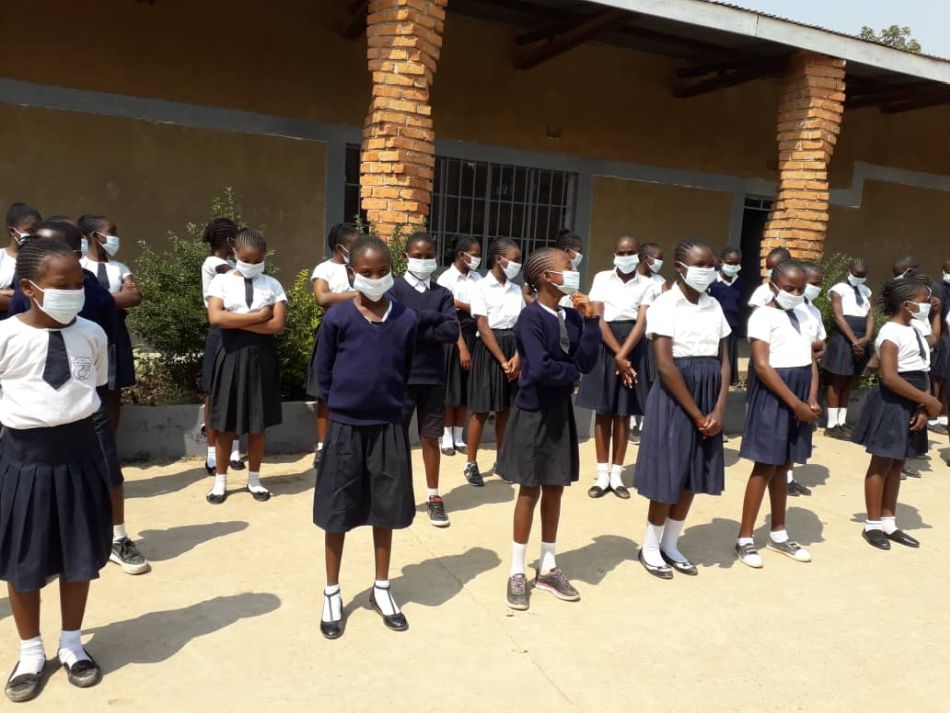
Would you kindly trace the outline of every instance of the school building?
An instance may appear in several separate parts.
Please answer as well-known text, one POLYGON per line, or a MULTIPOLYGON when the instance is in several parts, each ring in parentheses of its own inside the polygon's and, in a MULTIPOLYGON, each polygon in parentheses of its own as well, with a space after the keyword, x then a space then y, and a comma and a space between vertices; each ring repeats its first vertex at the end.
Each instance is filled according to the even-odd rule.
POLYGON ((746 249, 746 275, 755 274, 760 244, 788 243, 802 257, 835 250, 870 258, 873 283, 884 276, 895 253, 913 251, 932 274, 950 254, 950 60, 892 49, 831 31, 706 0, 234 0, 225 4, 201 0, 33 0, 0 6, 0 204, 25 199, 45 213, 103 212, 117 220, 124 243, 120 259, 134 261, 136 238, 159 244, 170 230, 207 218, 207 200, 228 185, 242 198, 246 221, 265 230, 287 282, 290 274, 321 259, 327 225, 364 213, 382 233, 424 220, 443 241, 459 234, 515 237, 528 249, 551 242, 563 226, 587 240, 586 280, 609 264, 613 241, 621 233, 671 246, 685 236, 746 249))

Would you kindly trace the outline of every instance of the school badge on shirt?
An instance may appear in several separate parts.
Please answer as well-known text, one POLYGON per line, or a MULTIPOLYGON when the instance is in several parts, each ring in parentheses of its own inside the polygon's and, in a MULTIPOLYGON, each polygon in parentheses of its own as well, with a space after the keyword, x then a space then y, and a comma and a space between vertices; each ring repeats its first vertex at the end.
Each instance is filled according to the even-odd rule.
POLYGON ((86 356, 78 356, 73 358, 73 374, 74 378, 80 381, 87 381, 93 368, 93 362, 91 358, 86 356))

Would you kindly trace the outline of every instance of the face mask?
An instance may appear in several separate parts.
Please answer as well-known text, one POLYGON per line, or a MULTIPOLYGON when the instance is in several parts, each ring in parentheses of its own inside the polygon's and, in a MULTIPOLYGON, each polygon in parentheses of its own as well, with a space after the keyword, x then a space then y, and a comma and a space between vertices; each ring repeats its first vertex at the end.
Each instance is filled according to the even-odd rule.
POLYGON ((700 293, 704 293, 708 288, 716 279, 716 269, 711 267, 707 268, 694 266, 688 267, 680 263, 686 270, 684 277, 685 283, 690 287, 700 293))
POLYGON ((571 266, 575 271, 579 267, 583 260, 583 254, 579 252, 575 252, 571 260, 571 266))
POLYGON ((25 241, 32 236, 28 233, 22 233, 14 228, 13 229, 15 235, 14 239, 18 247, 21 247, 25 242, 25 241))
POLYGON ((350 263, 350 252, 344 247, 340 246, 340 250, 342 254, 344 264, 348 266, 350 263))
POLYGON ((784 290, 778 290, 775 299, 776 302, 780 308, 787 311, 795 308, 803 303, 805 298, 804 295, 795 295, 784 290))
POLYGON ((468 259, 464 261, 469 270, 476 271, 480 267, 481 263, 481 257, 473 256, 467 253, 463 253, 468 259))
POLYGON ((764 275, 767 280, 770 280, 773 272, 772 269, 766 269, 764 275))
POLYGON ((860 278, 853 275, 849 273, 848 277, 848 281, 853 287, 857 287, 865 284, 867 278, 860 278))
POLYGON ((367 298, 370 302, 378 302, 394 285, 393 273, 389 273, 382 278, 369 278, 359 274, 354 275, 353 288, 367 298))
POLYGON ((735 277, 741 270, 741 265, 735 264, 725 264, 725 262, 722 266, 722 273, 728 277, 735 277))
POLYGON ((946 283, 950 283, 950 273, 944 272, 943 275, 943 281, 946 283))
POLYGON ((120 246, 120 237, 113 235, 105 235, 99 232, 99 235, 105 238, 105 243, 103 243, 103 248, 110 257, 115 255, 118 251, 120 246))
POLYGON ((434 259, 427 259, 407 258, 407 271, 420 280, 426 280, 437 268, 439 263, 434 259))
POLYGON ((821 293, 821 287, 818 285, 807 284, 805 287, 804 294, 805 298, 810 302, 813 302, 821 293))
POLYGON ((624 274, 630 274, 636 269, 639 263, 639 255, 614 255, 614 267, 624 274))
POLYGON ((81 238, 81 246, 80 251, 82 255, 86 255, 88 252, 89 244, 87 238, 81 238))
POLYGON ((514 262, 509 260, 506 265, 503 267, 503 271, 507 279, 511 280, 518 276, 520 272, 522 267, 521 263, 514 262))
POLYGON ((580 286, 580 273, 576 271, 565 271, 561 272, 554 272, 551 274, 560 274, 562 277, 562 284, 556 286, 564 295, 570 295, 578 291, 580 286))
POLYGON ((917 305, 918 309, 917 313, 912 313, 913 318, 917 319, 923 322, 928 321, 930 315, 931 305, 928 301, 924 303, 911 303, 917 305))
POLYGON ((42 304, 34 298, 35 305, 59 324, 68 325, 75 319, 84 306, 85 293, 82 288, 74 290, 68 289, 40 288, 31 281, 32 286, 44 295, 44 300, 42 304))
POLYGON ((236 264, 236 269, 247 279, 253 279, 263 274, 265 268, 266 262, 264 261, 254 264, 243 262, 237 259, 236 264))
MULTIPOLYGON (((662 268, 664 261, 660 259, 654 259, 648 264, 653 274, 658 274, 662 268)), ((715 270, 712 268, 708 268, 711 269, 715 274, 715 270)))

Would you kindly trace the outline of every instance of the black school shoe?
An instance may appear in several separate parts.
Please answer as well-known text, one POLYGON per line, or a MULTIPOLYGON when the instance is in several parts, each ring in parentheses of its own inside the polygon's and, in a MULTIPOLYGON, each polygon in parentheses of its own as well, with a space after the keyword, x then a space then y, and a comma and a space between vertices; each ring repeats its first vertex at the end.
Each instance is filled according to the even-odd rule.
POLYGON ((624 485, 620 485, 615 487, 613 486, 610 488, 617 497, 624 500, 629 500, 631 496, 628 489, 624 485))
POLYGON ((661 549, 660 553, 664 561, 677 572, 684 575, 693 576, 698 576, 698 569, 693 563, 688 560, 677 561, 670 557, 661 549))
POLYGON ((899 529, 898 529, 891 533, 884 533, 888 540, 913 548, 919 548, 920 544, 918 540, 899 529))
POLYGON ((862 530, 862 536, 869 544, 878 549, 885 550, 890 550, 890 541, 882 529, 873 529, 871 530, 862 530))
POLYGON ((787 494, 791 496, 797 496, 801 495, 806 496, 811 496, 812 492, 810 489, 796 481, 793 480, 787 484, 787 494))
MULTIPOLYGON (((376 600, 375 595, 376 586, 374 584, 371 590, 370 597, 370 603, 373 609, 381 616, 386 627, 394 631, 406 631, 408 628, 408 623, 403 613, 401 612, 391 615, 387 615, 383 613, 376 600)), ((389 597, 395 609, 395 604, 389 593, 389 587, 381 588, 389 597)))
POLYGON ((84 648, 84 653, 89 657, 88 660, 81 660, 70 666, 63 662, 62 665, 66 669, 69 683, 80 688, 89 688, 99 683, 102 677, 102 673, 99 666, 84 648))
POLYGON ((219 505, 225 502, 228 496, 227 490, 224 494, 218 495, 211 493, 206 494, 206 501, 211 504, 215 505, 219 505))
POLYGON ((15 702, 25 702, 34 699, 40 692, 42 688, 42 682, 46 663, 39 673, 27 673, 14 676, 18 666, 19 660, 11 672, 5 687, 5 694, 10 701, 15 702))
POLYGON ((231 460, 229 463, 230 468, 237 471, 244 470, 246 466, 242 458, 235 460, 231 460))
POLYGON ((204 465, 206 472, 209 476, 214 476, 216 472, 216 467, 209 464, 207 459, 204 465))
POLYGON ((661 579, 668 580, 673 579, 673 572, 670 566, 666 564, 659 566, 654 566, 647 563, 643 556, 642 548, 638 553, 638 559, 641 564, 646 570, 650 574, 661 579))
POLYGON ((594 485, 589 488, 587 492, 588 496, 593 499, 598 499, 603 497, 606 493, 607 489, 603 488, 598 485, 594 485))
POLYGON ((485 483, 482 475, 480 474, 477 463, 466 463, 463 472, 464 476, 470 485, 478 487, 483 487, 485 483))
MULTIPOLYGON (((331 640, 340 638, 343 633, 343 619, 327 621, 323 621, 321 617, 320 626, 321 634, 326 638, 331 640)), ((324 592, 324 600, 330 599, 334 596, 341 596, 340 593, 332 595, 328 595, 324 592)))

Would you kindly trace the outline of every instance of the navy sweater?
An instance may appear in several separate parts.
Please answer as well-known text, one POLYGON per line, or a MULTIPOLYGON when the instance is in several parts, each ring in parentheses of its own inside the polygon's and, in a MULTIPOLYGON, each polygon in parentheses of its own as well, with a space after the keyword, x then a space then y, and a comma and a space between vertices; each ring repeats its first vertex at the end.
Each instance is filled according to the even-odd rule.
POLYGON ((444 345, 454 343, 458 340, 460 328, 452 294, 449 290, 431 281, 429 290, 421 293, 412 287, 403 277, 396 279, 394 287, 387 295, 390 299, 407 307, 417 314, 418 324, 412 368, 408 384, 431 385, 444 385, 444 345))
POLYGON ((565 309, 567 333, 570 339, 570 349, 566 354, 560 345, 560 331, 558 318, 548 312, 538 303, 534 302, 528 305, 521 313, 514 330, 521 362, 521 370, 516 405, 524 411, 536 411, 571 398, 575 383, 581 374, 589 373, 597 363, 601 342, 601 336, 598 316, 586 321, 575 309, 565 309))
POLYGON ((719 302, 727 322, 734 331, 739 324, 739 315, 742 308, 742 300, 744 289, 744 284, 738 277, 730 286, 718 280, 711 285, 709 289, 709 294, 719 302))
POLYGON ((376 425, 401 422, 401 412, 412 364, 418 321, 413 311, 395 302, 385 323, 370 323, 359 311, 353 301, 346 301, 327 311, 321 325, 317 351, 317 374, 322 393, 326 395, 331 420, 352 425, 376 425))

